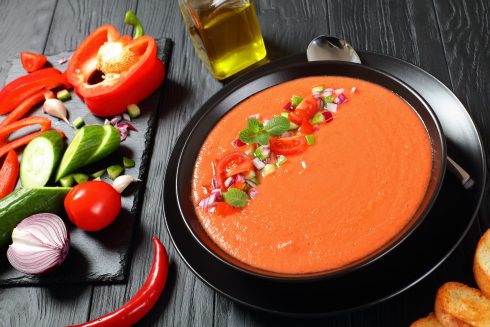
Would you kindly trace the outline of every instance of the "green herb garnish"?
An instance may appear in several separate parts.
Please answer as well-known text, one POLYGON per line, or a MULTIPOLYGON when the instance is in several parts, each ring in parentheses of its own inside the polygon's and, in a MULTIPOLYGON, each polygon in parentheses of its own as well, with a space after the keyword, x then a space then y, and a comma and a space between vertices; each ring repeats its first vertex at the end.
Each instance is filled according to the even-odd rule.
POLYGON ((231 187, 227 190, 229 191, 223 193, 222 195, 224 200, 229 204, 234 207, 244 207, 246 206, 249 199, 247 193, 239 189, 231 187))
POLYGON ((265 128, 266 132, 270 134, 270 135, 279 136, 288 131, 290 127, 290 121, 286 118, 282 116, 277 116, 273 118, 265 125, 265 128))
POLYGON ((269 143, 270 135, 266 132, 262 132, 257 135, 257 140, 260 145, 268 145, 269 143))
POLYGON ((255 133, 257 133, 263 129, 263 125, 258 119, 254 118, 249 118, 247 122, 247 129, 252 132, 255 133))
POLYGON ((265 126, 256 118, 249 118, 247 121, 247 128, 240 131, 239 136, 240 141, 249 144, 259 143, 261 145, 268 145, 269 143, 270 136, 278 136, 289 130, 291 125, 290 121, 286 117, 280 116, 276 116, 269 121, 265 126))
POLYGON ((241 131, 240 130, 239 137, 240 141, 241 141, 244 143, 250 144, 257 143, 257 137, 255 133, 251 131, 248 128, 241 131))

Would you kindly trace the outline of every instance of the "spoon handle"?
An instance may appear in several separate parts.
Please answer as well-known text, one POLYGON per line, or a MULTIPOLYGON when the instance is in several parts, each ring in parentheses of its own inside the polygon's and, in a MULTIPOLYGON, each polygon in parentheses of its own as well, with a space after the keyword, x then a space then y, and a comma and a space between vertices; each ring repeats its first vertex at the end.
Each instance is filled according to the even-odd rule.
POLYGON ((447 156, 448 170, 452 173, 458 178, 465 189, 469 189, 473 186, 474 182, 470 175, 457 163, 451 158, 452 157, 447 156))

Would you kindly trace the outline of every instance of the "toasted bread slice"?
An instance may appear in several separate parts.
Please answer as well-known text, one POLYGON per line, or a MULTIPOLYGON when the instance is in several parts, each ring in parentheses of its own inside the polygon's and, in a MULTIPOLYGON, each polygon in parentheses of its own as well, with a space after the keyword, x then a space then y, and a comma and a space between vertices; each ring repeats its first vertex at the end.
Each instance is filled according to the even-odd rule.
POLYGON ((488 230, 482 237, 478 243, 475 255, 473 267, 473 271, 475 276, 476 281, 481 291, 486 297, 490 298, 490 230, 488 230))
POLYGON ((490 327, 490 300, 485 297, 479 290, 457 282, 448 282, 438 290, 435 303, 435 314, 437 319, 445 326, 467 326, 490 327))
POLYGON ((426 317, 422 318, 414 322, 409 326, 411 327, 444 327, 437 319, 434 314, 435 313, 431 313, 426 317))

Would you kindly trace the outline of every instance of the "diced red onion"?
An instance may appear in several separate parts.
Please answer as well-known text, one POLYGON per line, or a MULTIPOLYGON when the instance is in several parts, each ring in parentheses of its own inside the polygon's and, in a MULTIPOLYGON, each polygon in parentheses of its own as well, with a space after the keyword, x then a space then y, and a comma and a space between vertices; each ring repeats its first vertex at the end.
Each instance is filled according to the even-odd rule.
POLYGON ((69 60, 65 57, 61 57, 58 61, 58 64, 63 64, 67 62, 69 60))
POLYGON ((270 150, 269 146, 262 146, 261 151, 263 155, 264 156, 268 156, 270 154, 270 150))
POLYGON ((137 133, 137 129, 131 124, 127 122, 123 123, 117 124, 116 128, 126 128, 131 131, 136 131, 137 133))
POLYGON ((248 192, 248 194, 251 199, 255 198, 258 194, 258 189, 254 187, 252 187, 248 192))
POLYGON ((333 91, 329 91, 325 90, 324 92, 323 90, 322 96, 325 97, 331 96, 333 93, 333 91))
POLYGON ((118 130, 120 134, 121 141, 124 141, 127 137, 129 133, 127 128, 118 126, 115 127, 118 129, 118 130))
POLYGON ((313 131, 319 131, 320 130, 319 126, 315 124, 314 126, 313 124, 313 131))
POLYGON ((357 89, 354 85, 351 89, 351 94, 355 93, 357 89))
POLYGON ((233 141, 232 144, 234 147, 238 148, 243 146, 247 144, 243 142, 239 139, 237 139, 233 141))
POLYGON ((68 253, 70 244, 69 237, 66 227, 62 219, 56 215, 49 213, 40 213, 26 218, 13 229, 12 236, 13 243, 9 247, 7 251, 7 257, 12 266, 16 269, 24 273, 34 275, 39 275, 47 272, 61 265, 65 259, 68 253))
POLYGON ((128 115, 130 114, 124 113, 123 112, 122 117, 123 119, 127 121, 131 121, 131 117, 128 115))
POLYGON ((265 166, 265 164, 258 158, 254 158, 253 161, 253 163, 256 169, 260 170, 264 168, 265 166))
POLYGON ((326 105, 326 109, 331 112, 337 112, 337 104, 331 103, 327 103, 326 105))
POLYGON ((205 198, 200 201, 199 206, 205 209, 207 209, 216 205, 216 194, 211 194, 209 197, 205 198))
POLYGON ((240 182, 244 182, 245 180, 244 176, 240 174, 236 174, 238 175, 235 175, 235 183, 240 182))
POLYGON ((287 102, 289 103, 286 103, 283 107, 284 110, 293 111, 294 109, 294 107, 293 107, 291 102, 287 102))
POLYGON ((338 88, 340 89, 335 89, 334 92, 336 95, 340 95, 340 94, 344 93, 344 88, 338 88))
POLYGON ((318 99, 317 97, 317 110, 318 110, 322 108, 323 108, 324 102, 323 104, 323 100, 319 97, 318 99))
POLYGON ((211 194, 214 194, 217 201, 221 201, 222 199, 222 194, 221 189, 218 188, 216 189, 211 190, 211 194))
POLYGON ((285 137, 289 137, 293 135, 292 133, 288 131, 289 132, 285 132, 280 136, 284 138, 285 137))
POLYGON ((347 102, 348 99, 347 98, 345 95, 346 94, 341 93, 343 94, 340 94, 338 97, 339 101, 339 105, 340 104, 347 102))
POLYGON ((250 115, 248 118, 251 118, 260 119, 260 114, 257 113, 257 114, 250 115))
POLYGON ((312 95, 316 98, 320 98, 321 96, 321 92, 313 92, 312 95))
POLYGON ((229 177, 224 181, 224 185, 227 189, 228 188, 235 182, 235 177, 233 176, 229 177))
POLYGON ((325 88, 324 92, 334 92, 334 89, 332 88, 325 88))
POLYGON ((264 159, 263 162, 264 164, 268 164, 272 163, 272 159, 269 157, 268 157, 264 159))
POLYGON ((325 121, 325 122, 329 122, 333 120, 333 116, 332 112, 328 111, 323 111, 325 112, 322 112, 323 117, 324 115, 325 121))
POLYGON ((110 121, 107 119, 104 120, 104 125, 110 124, 110 121))
POLYGON ((211 185, 213 189, 216 189, 220 187, 218 180, 216 176, 215 175, 212 179, 211 185))
POLYGON ((250 180, 246 179, 248 180, 245 181, 250 187, 255 188, 257 187, 257 184, 256 184, 250 180))
POLYGON ((122 116, 121 115, 117 115, 115 116, 111 119, 110 120, 110 124, 114 126, 115 126, 122 120, 122 116))
POLYGON ((339 104, 340 101, 338 97, 336 97, 333 101, 334 104, 339 104))

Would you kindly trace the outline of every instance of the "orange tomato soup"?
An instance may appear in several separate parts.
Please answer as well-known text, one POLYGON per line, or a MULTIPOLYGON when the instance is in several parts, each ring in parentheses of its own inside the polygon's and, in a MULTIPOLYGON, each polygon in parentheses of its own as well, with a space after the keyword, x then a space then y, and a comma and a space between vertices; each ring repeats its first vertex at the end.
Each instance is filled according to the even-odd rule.
POLYGON ((385 88, 365 81, 343 77, 324 76, 298 79, 272 87, 252 96, 238 105, 218 122, 205 141, 196 161, 192 180, 193 197, 196 213, 204 229, 219 247, 232 256, 254 267, 281 273, 311 273, 340 267, 362 258, 381 247, 391 239, 409 222, 425 195, 432 167, 432 153, 430 139, 419 117, 403 99, 385 88), (259 113, 263 118, 281 114, 284 104, 294 95, 306 97, 316 85, 344 89, 349 101, 339 106, 332 122, 322 124, 315 133, 316 143, 300 154, 287 156, 287 162, 270 175, 261 179, 257 196, 249 201, 246 207, 224 217, 197 206, 199 202, 206 195, 203 185, 209 185, 213 175, 211 162, 233 148, 232 141, 236 139, 240 130, 246 127, 247 117, 259 113), (353 95, 349 92, 354 85, 357 90, 353 95))

